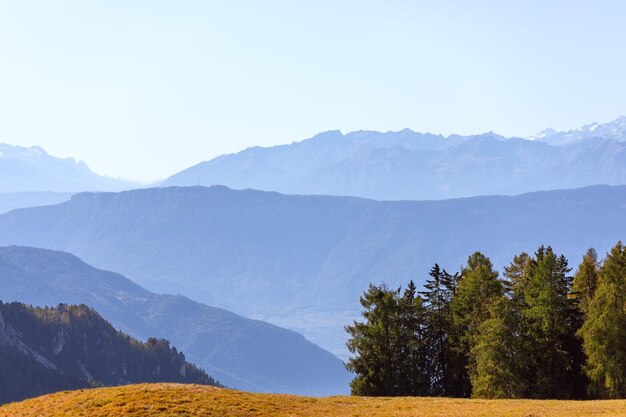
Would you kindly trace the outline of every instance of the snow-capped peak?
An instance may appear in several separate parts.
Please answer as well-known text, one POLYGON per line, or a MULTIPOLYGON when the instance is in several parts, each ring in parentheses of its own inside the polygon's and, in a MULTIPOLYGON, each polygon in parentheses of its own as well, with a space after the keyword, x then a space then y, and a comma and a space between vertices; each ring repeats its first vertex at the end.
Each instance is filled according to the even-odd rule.
POLYGON ((551 136, 558 133, 557 131, 551 128, 548 128, 544 130, 539 132, 535 135, 532 136, 527 139, 531 140, 540 140, 551 136))
POLYGON ((547 129, 529 138, 532 140, 539 140, 544 141, 553 145, 565 145, 571 143, 593 138, 599 138, 610 139, 618 141, 626 141, 626 116, 621 116, 613 121, 605 123, 599 123, 595 122, 578 128, 574 130, 558 132, 553 129, 547 129))

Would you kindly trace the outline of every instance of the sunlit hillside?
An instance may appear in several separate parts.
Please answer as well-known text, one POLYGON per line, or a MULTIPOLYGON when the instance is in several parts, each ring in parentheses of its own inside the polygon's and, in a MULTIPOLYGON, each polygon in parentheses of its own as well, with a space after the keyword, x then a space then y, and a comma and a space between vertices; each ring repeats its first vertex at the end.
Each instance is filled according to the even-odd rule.
POLYGON ((433 398, 386 398, 340 397, 318 398, 268 394, 257 394, 197 385, 167 384, 143 385, 62 392, 0 407, 0 415, 10 417, 83 416, 104 417, 127 416, 131 417, 148 416, 273 416, 389 416, 452 417, 589 417, 621 417, 626 415, 626 401, 587 401, 505 400, 476 400, 433 398))

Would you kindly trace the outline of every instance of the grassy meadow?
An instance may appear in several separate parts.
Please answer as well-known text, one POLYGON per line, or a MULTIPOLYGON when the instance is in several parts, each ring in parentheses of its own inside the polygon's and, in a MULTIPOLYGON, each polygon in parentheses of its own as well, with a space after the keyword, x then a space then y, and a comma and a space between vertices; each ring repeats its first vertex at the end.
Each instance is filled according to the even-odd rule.
POLYGON ((416 417, 626 417, 626 400, 602 401, 503 400, 480 400, 429 398, 382 398, 341 396, 325 398, 316 398, 271 394, 257 394, 205 386, 176 384, 142 384, 119 387, 66 391, 7 405, 0 407, 0 417, 69 417, 86 416, 103 417, 194 416, 244 417, 333 416, 374 417, 379 416, 416 417))

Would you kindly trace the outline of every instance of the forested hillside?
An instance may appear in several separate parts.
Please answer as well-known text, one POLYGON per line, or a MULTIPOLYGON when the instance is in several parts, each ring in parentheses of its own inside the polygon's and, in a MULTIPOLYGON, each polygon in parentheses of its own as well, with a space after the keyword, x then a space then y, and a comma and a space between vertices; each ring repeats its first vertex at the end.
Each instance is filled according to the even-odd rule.
POLYGON ((0 303, 0 403, 8 402, 61 390, 90 387, 119 385, 142 382, 178 382, 213 385, 219 385, 203 371, 186 361, 184 356, 163 339, 150 338, 143 343, 116 330, 94 310, 84 305, 61 305, 57 307, 35 308, 19 303, 0 303))

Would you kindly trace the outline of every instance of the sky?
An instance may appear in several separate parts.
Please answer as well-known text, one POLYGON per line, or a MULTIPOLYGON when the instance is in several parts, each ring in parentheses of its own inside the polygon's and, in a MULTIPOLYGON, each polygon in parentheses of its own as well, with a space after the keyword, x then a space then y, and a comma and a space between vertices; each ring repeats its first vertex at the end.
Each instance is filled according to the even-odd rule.
POLYGON ((278 1, 42 0, 0 0, 0 142, 24 146, 39 145, 53 155, 84 160, 96 173, 147 181, 163 178, 199 162, 252 146, 269 146, 301 140, 327 130, 400 130, 407 127, 422 132, 471 134, 492 131, 509 136, 527 137, 549 126, 564 131, 596 121, 604 123, 626 113, 626 24, 626 1, 529 0, 509 1, 378 1, 358 0, 278 1))

